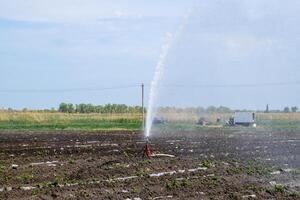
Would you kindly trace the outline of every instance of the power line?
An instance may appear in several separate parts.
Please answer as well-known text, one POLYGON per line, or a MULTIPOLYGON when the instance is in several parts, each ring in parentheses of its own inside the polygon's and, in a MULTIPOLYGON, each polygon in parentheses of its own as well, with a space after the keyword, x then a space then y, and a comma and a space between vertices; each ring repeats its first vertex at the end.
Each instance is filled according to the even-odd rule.
POLYGON ((276 82, 271 83, 263 83, 245 84, 168 84, 160 85, 160 87, 164 87, 185 88, 238 88, 257 87, 263 87, 282 86, 287 86, 296 85, 300 85, 300 82, 276 82))
POLYGON ((80 88, 62 89, 8 89, 0 90, 0 93, 63 93, 82 92, 95 92, 109 90, 114 90, 132 88, 139 87, 141 86, 136 84, 134 85, 115 86, 110 87, 106 87, 88 88, 80 88))
MULTIPOLYGON (((62 93, 83 92, 96 92, 108 90, 116 90, 120 89, 137 88, 141 86, 141 84, 134 84, 130 85, 126 85, 118 86, 106 87, 84 88, 59 89, 4 89, 0 90, 0 93, 62 93)), ((243 84, 164 84, 158 85, 159 87, 174 88, 241 88, 262 87, 283 86, 300 85, 300 82, 275 82, 271 83, 265 83, 243 84)), ((152 85, 145 85, 145 87, 149 87, 152 85)))

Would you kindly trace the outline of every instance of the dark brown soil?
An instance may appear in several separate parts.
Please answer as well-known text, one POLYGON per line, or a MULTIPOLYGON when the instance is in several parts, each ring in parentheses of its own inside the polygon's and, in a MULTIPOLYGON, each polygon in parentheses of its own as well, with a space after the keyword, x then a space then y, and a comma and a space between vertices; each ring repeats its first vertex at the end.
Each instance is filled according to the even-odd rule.
POLYGON ((143 158, 144 138, 141 133, 123 132, 42 132, 38 133, 30 132, 10 132, 0 133, 0 199, 160 199, 299 199, 300 171, 300 134, 294 133, 273 133, 263 130, 242 129, 237 130, 207 129, 187 132, 165 133, 157 134, 150 139, 151 143, 152 153, 169 154, 176 157, 157 156, 148 160, 143 158))

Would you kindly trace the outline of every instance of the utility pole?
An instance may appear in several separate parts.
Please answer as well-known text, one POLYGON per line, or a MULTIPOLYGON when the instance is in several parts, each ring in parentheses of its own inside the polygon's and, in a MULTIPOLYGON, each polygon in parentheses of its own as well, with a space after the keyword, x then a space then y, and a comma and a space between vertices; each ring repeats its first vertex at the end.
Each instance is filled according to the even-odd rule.
POLYGON ((144 132, 145 130, 145 118, 144 114, 145 116, 144 105, 144 84, 143 82, 141 86, 142 90, 142 128, 144 132))

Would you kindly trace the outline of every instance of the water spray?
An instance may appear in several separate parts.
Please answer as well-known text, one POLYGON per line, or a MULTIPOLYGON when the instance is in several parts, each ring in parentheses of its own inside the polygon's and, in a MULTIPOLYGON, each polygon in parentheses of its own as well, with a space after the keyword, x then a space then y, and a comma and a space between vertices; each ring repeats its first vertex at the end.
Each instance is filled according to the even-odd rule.
POLYGON ((156 105, 159 92, 159 85, 163 79, 165 71, 166 63, 170 53, 170 51, 174 45, 176 41, 180 36, 185 28, 188 20, 189 20, 191 14, 191 10, 189 10, 188 14, 184 16, 184 20, 182 24, 181 23, 179 27, 175 34, 167 33, 166 32, 165 40, 162 46, 161 51, 157 65, 156 65, 154 77, 151 83, 150 88, 148 107, 147 111, 145 133, 145 137, 148 138, 150 136, 154 118, 158 109, 154 106, 156 105))
POLYGON ((162 46, 161 51, 157 65, 156 65, 154 77, 152 81, 150 86, 150 90, 148 106, 147 112, 146 121, 144 124, 144 131, 146 142, 146 144, 144 150, 144 156, 148 158, 149 159, 151 155, 150 144, 150 143, 149 139, 153 123, 154 118, 156 113, 156 108, 155 106, 157 99, 159 91, 159 84, 160 84, 162 80, 164 75, 165 67, 170 51, 174 45, 175 42, 179 37, 183 31, 186 25, 191 13, 191 10, 189 10, 188 14, 184 16, 184 20, 175 34, 167 33, 166 34, 164 43, 162 46))

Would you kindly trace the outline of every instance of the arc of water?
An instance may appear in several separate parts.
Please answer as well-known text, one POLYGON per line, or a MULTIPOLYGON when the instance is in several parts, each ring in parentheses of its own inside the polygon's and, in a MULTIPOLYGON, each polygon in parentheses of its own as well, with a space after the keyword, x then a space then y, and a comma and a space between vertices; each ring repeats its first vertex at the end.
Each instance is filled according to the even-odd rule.
POLYGON ((184 20, 175 34, 175 35, 170 34, 172 33, 167 33, 166 35, 164 44, 162 46, 161 51, 158 62, 156 66, 154 77, 151 83, 150 90, 148 106, 146 120, 146 128, 145 137, 149 137, 151 132, 154 116, 155 118, 156 112, 155 103, 156 103, 159 90, 159 85, 164 75, 165 70, 165 66, 167 58, 169 55, 170 50, 177 39, 180 36, 184 29, 191 13, 191 11, 190 10, 186 16, 185 14, 184 20))
POLYGON ((152 125, 153 120, 156 112, 156 110, 154 107, 154 105, 156 101, 158 93, 158 85, 162 78, 164 73, 164 67, 167 55, 171 46, 172 40, 172 34, 168 33, 166 35, 166 40, 162 47, 160 57, 159 55, 159 60, 157 64, 153 80, 152 79, 150 90, 148 107, 146 121, 146 137, 149 137, 152 125))

